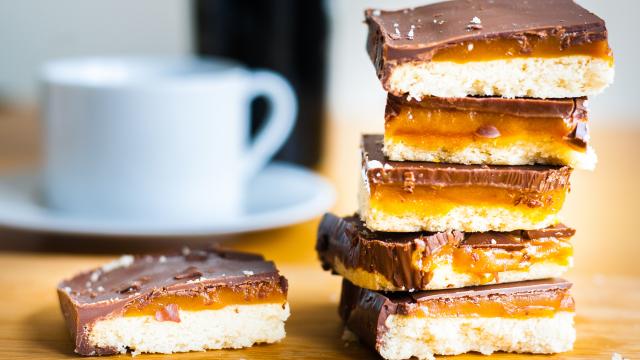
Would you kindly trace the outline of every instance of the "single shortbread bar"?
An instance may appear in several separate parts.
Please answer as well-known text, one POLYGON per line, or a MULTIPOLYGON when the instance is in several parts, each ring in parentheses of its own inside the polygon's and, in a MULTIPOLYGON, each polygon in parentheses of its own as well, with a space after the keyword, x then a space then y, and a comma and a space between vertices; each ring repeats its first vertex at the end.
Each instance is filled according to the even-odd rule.
POLYGON ((576 336, 573 325, 574 303, 569 293, 570 283, 560 279, 548 279, 523 282, 456 289, 406 293, 383 293, 360 288, 343 279, 340 314, 348 330, 352 332, 362 341, 373 348, 385 359, 434 359, 434 355, 455 355, 473 351, 488 355, 498 351, 545 354, 557 353, 571 350, 576 336))
POLYGON ((398 161, 406 160, 468 164, 525 165, 541 164, 562 165, 592 170, 596 163, 595 153, 588 143, 589 138, 587 119, 586 98, 545 100, 525 98, 509 99, 494 97, 475 97, 453 98, 426 97, 419 101, 389 95, 386 106, 384 144, 385 155, 391 160, 398 161))
POLYGON ((357 216, 341 218, 331 214, 325 214, 319 227, 316 249, 324 268, 343 276, 353 284, 371 290, 394 291, 409 291, 457 288, 477 285, 523 281, 561 276, 572 264, 573 248, 569 241, 576 231, 563 225, 536 230, 525 230, 509 232, 466 233, 455 231, 432 233, 395 233, 375 232, 367 229, 357 216))
POLYGON ((369 30, 367 48, 385 90, 399 96, 408 96, 419 99, 425 96, 464 97, 469 95, 548 98, 568 98, 592 95, 600 92, 614 80, 614 65, 604 21, 570 0, 455 0, 395 11, 367 10, 365 15, 369 30))
POLYGON ((97 269, 82 273, 60 283, 58 291, 62 311, 75 343, 75 352, 87 356, 126 353, 170 353, 213 349, 249 347, 257 343, 273 343, 285 338, 284 322, 289 316, 286 279, 280 275, 272 262, 265 261, 261 256, 213 249, 203 250, 190 250, 185 248, 181 254, 133 257, 127 255, 114 262, 97 269))
POLYGON ((382 153, 383 140, 381 135, 364 135, 362 146, 363 155, 362 174, 359 204, 359 212, 367 227, 376 231, 400 232, 457 230, 471 232, 528 230, 544 228, 558 223, 557 215, 562 206, 569 187, 571 168, 546 165, 503 166, 497 165, 467 165, 421 162, 389 161, 382 153))

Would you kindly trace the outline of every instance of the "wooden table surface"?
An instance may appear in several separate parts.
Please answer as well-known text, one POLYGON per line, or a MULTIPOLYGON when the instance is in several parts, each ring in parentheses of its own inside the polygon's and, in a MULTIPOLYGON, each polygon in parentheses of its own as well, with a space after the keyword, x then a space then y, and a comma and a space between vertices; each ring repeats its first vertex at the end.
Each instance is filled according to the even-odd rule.
MULTIPOLYGON (((5 253, 0 256, 0 283, 4 289, 0 293, 0 357, 16 359, 21 358, 55 359, 66 358, 77 358, 63 322, 54 290, 59 279, 109 260, 105 257, 38 254, 21 254, 5 253)), ((287 336, 280 344, 256 346, 248 349, 171 355, 142 355, 141 358, 201 359, 208 358, 237 359, 278 359, 283 358, 332 359, 346 358, 355 359, 376 359, 375 354, 357 343, 347 344, 341 340, 342 327, 336 311, 339 294, 340 278, 321 271, 318 264, 306 265, 285 265, 279 267, 290 282, 289 298, 292 315, 286 326, 287 336)), ((578 306, 577 322, 578 339, 573 352, 549 357, 555 359, 609 359, 615 351, 632 359, 640 357, 640 278, 606 276, 584 277, 574 277, 574 293, 578 306)), ((523 358, 509 354, 500 354, 500 358, 523 358)), ((457 358, 482 358, 482 355, 465 355, 457 358)))
MULTIPOLYGON (((281 229, 221 238, 139 239, 64 236, 0 229, 0 359, 45 359, 76 358, 57 303, 55 287, 60 280, 86 268, 98 266, 122 253, 154 252, 181 246, 217 241, 237 249, 259 252, 274 260, 290 282, 291 317, 287 323, 287 338, 281 343, 240 350, 170 355, 141 355, 141 358, 194 359, 206 358, 243 359, 293 358, 326 359, 351 358, 376 358, 375 354, 357 343, 346 344, 340 339, 342 327, 337 314, 340 278, 321 271, 313 249, 317 220, 281 229)), ((630 359, 640 359, 640 243, 631 232, 640 213, 640 191, 637 186, 640 175, 640 129, 596 129, 593 136, 600 159, 599 168, 595 173, 577 172, 572 179, 573 189, 565 208, 567 222, 578 229, 575 255, 576 267, 566 276, 575 283, 573 292, 577 302, 577 325, 578 337, 574 352, 547 357, 555 359, 610 359, 614 351, 630 359)), ((357 148, 358 134, 363 128, 369 130, 366 124, 330 121, 326 139, 327 149, 321 172, 334 181, 339 195, 334 211, 344 214, 354 211, 358 161, 357 148)), ((34 111, 0 107, 0 173, 36 167, 39 160, 38 124, 34 111)), ((522 359, 524 355, 498 354, 499 358, 522 359)), ((479 355, 463 355, 454 359, 487 358, 479 355)))

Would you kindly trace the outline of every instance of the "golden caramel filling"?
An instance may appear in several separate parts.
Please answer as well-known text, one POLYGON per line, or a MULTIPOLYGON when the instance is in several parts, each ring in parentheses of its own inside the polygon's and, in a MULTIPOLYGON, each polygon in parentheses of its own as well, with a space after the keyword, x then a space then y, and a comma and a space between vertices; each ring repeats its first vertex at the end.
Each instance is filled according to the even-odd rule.
POLYGON ((555 214, 560 210, 564 201, 566 190, 561 188, 542 193, 525 193, 520 191, 481 186, 450 186, 444 187, 416 186, 411 193, 405 191, 401 185, 377 184, 370 184, 370 204, 371 208, 392 216, 406 216, 433 217, 444 216, 456 206, 469 206, 489 208, 505 208, 513 212, 519 213, 534 222, 542 221, 550 215, 555 214))
POLYGON ((158 312, 162 312, 170 306, 176 306, 181 310, 193 311, 206 310, 218 310, 230 305, 254 305, 259 304, 282 303, 286 302, 286 295, 278 288, 273 288, 266 292, 262 292, 258 294, 248 294, 244 292, 227 288, 224 288, 194 296, 186 295, 182 296, 178 295, 166 295, 157 297, 148 302, 146 302, 129 307, 125 312, 124 316, 145 316, 143 315, 157 316, 158 312))
POLYGON ((473 248, 465 245, 455 248, 452 252, 452 264, 455 270, 459 272, 469 273, 479 275, 489 273, 495 274, 502 271, 521 270, 528 270, 532 264, 544 262, 548 262, 563 266, 568 266, 571 257, 573 253, 573 248, 567 241, 551 238, 529 240, 525 249, 517 251, 510 251, 502 249, 473 248))
POLYGON ((496 317, 519 318, 542 317, 553 317, 556 312, 563 311, 573 312, 575 308, 574 301, 566 289, 516 294, 501 294, 485 296, 480 298, 447 298, 424 301, 411 315, 421 317, 496 317))
POLYGON ((532 265, 540 263, 552 263, 559 266, 569 266, 573 252, 573 248, 568 239, 560 238, 542 238, 530 240, 522 240, 525 246, 521 249, 509 250, 500 248, 474 247, 467 245, 457 246, 453 244, 445 245, 433 253, 429 253, 425 257, 421 251, 414 252, 413 261, 417 265, 418 270, 431 275, 437 267, 450 263, 454 271, 472 276, 474 281, 481 283, 488 283, 494 281, 499 282, 498 273, 509 271, 527 271, 532 265))
POLYGON ((462 150, 471 144, 484 144, 496 148, 508 148, 519 142, 546 144, 552 144, 556 147, 558 155, 575 151, 587 151, 584 147, 578 146, 567 138, 573 129, 572 121, 561 118, 547 118, 525 117, 499 113, 468 111, 405 105, 400 107, 396 116, 385 121, 385 138, 427 151, 437 151, 443 149, 454 151, 462 150), (483 134, 482 129, 493 128, 498 132, 483 134))
POLYGON ((459 63, 464 63, 474 61, 485 61, 514 58, 538 57, 539 58, 550 58, 575 55, 584 55, 606 60, 611 64, 613 63, 613 56, 606 40, 592 42, 575 45, 562 49, 561 41, 558 37, 550 36, 545 38, 535 37, 528 37, 529 46, 527 47, 528 51, 521 51, 522 47, 516 39, 498 39, 464 42, 457 45, 440 50, 433 56, 432 61, 449 61, 459 63))

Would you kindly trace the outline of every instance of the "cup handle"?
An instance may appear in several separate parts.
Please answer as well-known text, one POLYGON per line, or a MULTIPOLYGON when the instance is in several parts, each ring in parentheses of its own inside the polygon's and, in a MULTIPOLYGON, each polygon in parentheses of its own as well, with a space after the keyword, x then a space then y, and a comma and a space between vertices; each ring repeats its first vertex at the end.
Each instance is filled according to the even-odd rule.
POLYGON ((289 136, 294 126, 297 113, 297 102, 295 94, 288 82, 281 76, 269 71, 259 70, 251 73, 251 97, 263 96, 267 98, 270 108, 267 118, 251 145, 243 162, 244 176, 251 177, 261 170, 281 147, 289 136))

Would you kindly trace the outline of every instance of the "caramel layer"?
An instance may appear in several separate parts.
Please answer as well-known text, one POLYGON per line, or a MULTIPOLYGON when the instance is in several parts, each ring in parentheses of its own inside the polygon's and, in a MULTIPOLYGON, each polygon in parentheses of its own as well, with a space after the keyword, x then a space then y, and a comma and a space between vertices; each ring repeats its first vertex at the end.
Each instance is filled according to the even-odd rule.
POLYGON ((443 149, 454 151, 462 150, 471 144, 485 144, 499 148, 508 148, 519 142, 554 144, 557 154, 564 154, 576 151, 585 152, 587 147, 569 137, 575 126, 573 119, 565 119, 558 117, 528 117, 497 113, 403 105, 398 107, 394 116, 388 116, 385 122, 385 138, 397 143, 401 142, 407 145, 426 151, 437 151, 443 149))
POLYGON ((440 187, 416 186, 409 192, 400 185, 392 184, 370 184, 370 207, 393 216, 404 216, 409 215, 423 217, 435 217, 445 215, 456 206, 473 206, 491 208, 505 208, 521 214, 534 222, 542 221, 550 215, 555 214, 561 209, 566 193, 566 189, 557 189, 540 193, 529 193, 513 190, 480 186, 456 186, 440 187))
POLYGON ((169 305, 176 305, 179 309, 188 311, 211 310, 218 310, 230 305, 254 305, 259 304, 282 303, 286 302, 286 297, 278 286, 272 287, 271 286, 253 291, 239 291, 229 288, 223 288, 196 294, 197 295, 166 295, 158 297, 140 304, 134 304, 125 311, 124 316, 143 316, 147 315, 154 316, 157 312, 162 311, 169 305))
POLYGON ((475 248, 465 245, 452 249, 452 265, 455 271, 472 275, 482 282, 488 282, 496 280, 496 273, 507 271, 527 271, 533 264, 542 263, 551 263, 562 266, 568 266, 574 249, 566 239, 543 238, 528 241, 526 247, 521 250, 475 248))
POLYGON ((449 61, 459 63, 464 63, 474 61, 485 61, 514 58, 524 58, 528 57, 549 58, 576 55, 584 55, 607 60, 612 64, 613 56, 606 40, 590 42, 564 47, 560 38, 551 36, 541 38, 536 36, 527 36, 525 41, 505 38, 464 42, 454 46, 441 49, 434 54, 432 61, 449 61))
POLYGON ((549 317, 560 311, 574 312, 575 308, 574 302, 567 289, 558 289, 551 291, 539 291, 510 294, 499 294, 480 297, 465 297, 453 299, 441 298, 423 302, 409 315, 423 317, 497 317, 516 318, 549 317))

